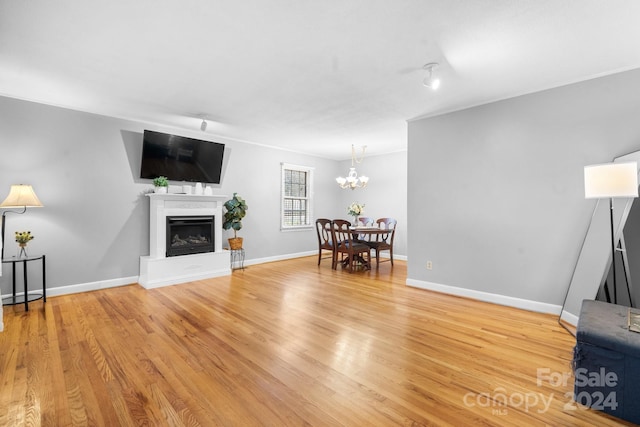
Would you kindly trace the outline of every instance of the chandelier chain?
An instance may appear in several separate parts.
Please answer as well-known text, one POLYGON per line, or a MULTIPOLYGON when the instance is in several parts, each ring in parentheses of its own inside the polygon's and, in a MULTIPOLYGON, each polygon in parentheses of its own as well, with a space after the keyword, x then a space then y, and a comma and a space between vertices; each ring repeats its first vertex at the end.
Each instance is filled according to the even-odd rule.
POLYGON ((363 160, 364 159, 365 151, 367 146, 362 146, 362 151, 360 159, 357 158, 355 150, 355 147, 352 143, 352 166, 356 166, 354 165, 356 164, 360 164, 363 160))

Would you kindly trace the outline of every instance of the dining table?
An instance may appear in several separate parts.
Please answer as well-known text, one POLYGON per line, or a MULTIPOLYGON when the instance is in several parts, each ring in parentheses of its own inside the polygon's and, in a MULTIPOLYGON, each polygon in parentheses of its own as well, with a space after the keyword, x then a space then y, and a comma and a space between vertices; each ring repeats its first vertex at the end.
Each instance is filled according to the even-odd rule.
POLYGON ((361 241, 371 241, 371 237, 379 235, 386 235, 392 232, 393 230, 376 227, 366 226, 360 226, 358 227, 350 227, 353 233, 354 238, 361 241), (366 240, 362 237, 368 238, 366 240))
MULTIPOLYGON (((349 228, 352 232, 352 234, 355 241, 363 242, 363 243, 375 241, 372 238, 379 235, 387 235, 393 231, 393 230, 386 229, 372 226, 352 226, 349 228)), ((357 261, 367 269, 371 269, 370 260, 366 260, 358 254, 357 257, 357 261)), ((349 261, 349 257, 342 261, 346 265, 349 261)))

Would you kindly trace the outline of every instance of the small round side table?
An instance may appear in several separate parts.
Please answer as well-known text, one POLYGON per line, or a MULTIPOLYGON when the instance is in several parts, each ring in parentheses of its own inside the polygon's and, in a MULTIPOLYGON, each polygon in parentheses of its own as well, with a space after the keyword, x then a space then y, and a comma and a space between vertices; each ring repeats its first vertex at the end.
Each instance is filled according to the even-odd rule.
POLYGON ((29 311, 28 303, 42 298, 46 304, 46 272, 45 255, 39 255, 35 256, 12 257, 2 259, 2 264, 12 264, 12 295, 2 296, 2 305, 14 305, 24 303, 25 307, 25 311, 29 311), (29 262, 41 260, 42 266, 42 292, 29 292, 28 287, 28 272, 27 265, 29 262), (22 263, 23 267, 23 280, 24 290, 23 294, 18 295, 16 289, 16 264, 22 263))

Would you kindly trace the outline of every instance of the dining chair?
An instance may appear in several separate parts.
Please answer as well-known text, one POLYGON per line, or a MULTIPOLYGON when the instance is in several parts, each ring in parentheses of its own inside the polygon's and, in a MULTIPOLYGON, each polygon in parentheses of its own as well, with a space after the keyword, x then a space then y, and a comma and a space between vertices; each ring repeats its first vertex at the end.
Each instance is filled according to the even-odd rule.
POLYGON ((333 221, 329 219, 324 218, 320 218, 316 220, 316 228, 318 240, 319 249, 318 256, 318 265, 320 265, 323 250, 331 251, 332 269, 334 264, 336 255, 335 250, 333 243, 333 221))
POLYGON ((351 225, 349 221, 337 219, 333 221, 334 225, 332 229, 333 233, 333 240, 336 253, 334 257, 333 269, 337 269, 337 265, 340 259, 344 266, 348 267, 348 271, 351 273, 357 265, 362 265, 366 269, 371 269, 371 248, 367 245, 355 239, 351 225), (366 260, 364 256, 366 253, 366 260))
POLYGON ((376 222, 380 229, 388 230, 390 232, 375 235, 370 241, 365 242, 371 249, 375 250, 376 256, 376 267, 377 269, 380 262, 380 251, 389 250, 391 264, 393 267, 393 243, 397 224, 397 220, 393 218, 379 218, 376 222))
POLYGON ((361 226, 368 227, 373 226, 374 222, 373 218, 369 217, 362 216, 358 217, 358 224, 356 224, 356 226, 363 225, 361 226))
MULTIPOLYGON (((361 217, 357 217, 357 223, 353 226, 358 227, 371 227, 374 225, 374 221, 372 217, 359 216, 361 217)), ((369 236, 365 234, 356 234, 355 238, 357 242, 364 242, 368 240, 369 240, 369 236)))

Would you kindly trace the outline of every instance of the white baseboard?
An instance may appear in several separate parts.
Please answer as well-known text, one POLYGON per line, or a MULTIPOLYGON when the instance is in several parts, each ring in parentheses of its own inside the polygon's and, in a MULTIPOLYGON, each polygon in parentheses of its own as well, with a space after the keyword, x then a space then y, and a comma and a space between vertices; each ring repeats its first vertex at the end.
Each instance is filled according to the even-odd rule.
POLYGON ((558 305, 529 300, 474 290, 456 287, 412 279, 406 279, 406 285, 414 287, 459 296, 470 298, 482 301, 536 312, 560 315, 562 307, 558 305))
POLYGON ((78 284, 51 288, 47 288, 47 296, 57 296, 91 291, 127 285, 138 283, 138 276, 131 276, 129 277, 91 282, 82 284, 78 284))
POLYGON ((288 254, 280 255, 271 257, 267 257, 251 259, 247 259, 244 264, 245 266, 254 265, 271 262, 297 258, 315 255, 317 255, 319 251, 315 250, 314 251, 310 251, 288 254))
POLYGON ((574 326, 577 326, 578 321, 579 317, 575 315, 563 310, 561 313, 560 319, 574 326))

